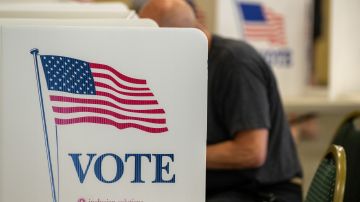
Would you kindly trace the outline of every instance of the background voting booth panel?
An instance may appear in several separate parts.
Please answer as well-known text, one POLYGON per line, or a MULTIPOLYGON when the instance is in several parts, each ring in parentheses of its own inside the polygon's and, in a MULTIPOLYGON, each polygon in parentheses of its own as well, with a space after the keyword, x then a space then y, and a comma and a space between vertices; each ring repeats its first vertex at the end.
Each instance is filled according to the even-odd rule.
POLYGON ((330 84, 330 98, 342 99, 341 98, 360 100, 360 81, 359 77, 360 73, 359 63, 360 53, 360 42, 359 38, 360 34, 360 21, 358 20, 360 16, 359 11, 360 5, 360 1, 356 0, 351 0, 344 2, 337 0, 332 0, 330 8, 331 8, 330 41, 330 77, 329 86, 330 84))
POLYGON ((54 201, 61 202, 78 201, 82 202, 101 201, 194 202, 205 201, 205 169, 207 90, 207 39, 200 31, 193 29, 183 29, 111 28, 33 27, 9 26, 3 25, 1 33, 3 63, 0 72, 0 201, 36 201, 43 202, 54 201))
POLYGON ((65 2, 43 3, 14 3, 0 2, 0 18, 116 18, 131 19, 136 18, 135 12, 128 9, 126 5, 121 3, 75 3, 65 2))
MULTIPOLYGON (((32 1, 33 0, 0 0, 0 2, 10 2, 15 3, 13 2, 17 3, 20 3, 32 1)), ((63 0, 35 0, 33 1, 40 2, 58 2, 63 0)))
POLYGON ((132 20, 124 19, 113 19, 109 18, 105 19, 47 19, 43 18, 37 19, 12 18, 0 18, 0 25, 25 25, 29 26, 46 25, 52 25, 75 26, 102 26, 125 27, 145 27, 154 28, 159 27, 154 20, 148 19, 130 19, 132 20))
POLYGON ((309 68, 309 44, 310 42, 309 21, 311 17, 309 8, 310 0, 303 1, 293 0, 284 2, 280 2, 275 0, 217 0, 217 6, 216 31, 218 34, 232 38, 245 40, 255 47, 265 58, 267 62, 271 65, 277 78, 282 95, 289 96, 293 96, 302 94, 306 85, 309 68))

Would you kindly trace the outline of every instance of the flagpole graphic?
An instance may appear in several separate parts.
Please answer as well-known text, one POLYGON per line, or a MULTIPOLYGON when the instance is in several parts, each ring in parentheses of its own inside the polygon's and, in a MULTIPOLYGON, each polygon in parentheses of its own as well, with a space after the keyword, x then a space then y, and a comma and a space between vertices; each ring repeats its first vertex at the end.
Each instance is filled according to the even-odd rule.
POLYGON ((42 121, 44 136, 46 152, 48 163, 48 167, 49 171, 51 188, 52 192, 52 196, 53 202, 57 202, 55 187, 54 180, 53 168, 51 159, 51 155, 49 143, 48 129, 47 128, 45 111, 44 107, 44 103, 42 93, 41 83, 39 67, 38 66, 38 60, 37 58, 39 54, 39 50, 35 48, 30 51, 34 58, 34 61, 35 71, 36 75, 38 92, 40 105, 41 111, 42 121))

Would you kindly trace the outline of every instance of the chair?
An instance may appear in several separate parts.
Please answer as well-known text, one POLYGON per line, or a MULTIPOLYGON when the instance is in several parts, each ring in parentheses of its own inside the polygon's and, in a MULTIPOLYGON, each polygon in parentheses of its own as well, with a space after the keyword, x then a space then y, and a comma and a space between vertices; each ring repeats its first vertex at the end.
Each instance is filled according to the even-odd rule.
POLYGON ((360 131, 359 126, 356 121, 360 119, 360 111, 351 113, 348 117, 346 117, 338 129, 332 143, 338 145, 342 146, 346 152, 347 164, 347 172, 346 187, 344 195, 344 201, 353 201, 360 202, 360 193, 359 189, 360 185, 360 173, 359 175, 360 167, 360 131))
POLYGON ((305 202, 342 202, 345 185, 346 173, 346 158, 344 149, 340 146, 335 145, 331 145, 317 170, 310 186, 305 202))

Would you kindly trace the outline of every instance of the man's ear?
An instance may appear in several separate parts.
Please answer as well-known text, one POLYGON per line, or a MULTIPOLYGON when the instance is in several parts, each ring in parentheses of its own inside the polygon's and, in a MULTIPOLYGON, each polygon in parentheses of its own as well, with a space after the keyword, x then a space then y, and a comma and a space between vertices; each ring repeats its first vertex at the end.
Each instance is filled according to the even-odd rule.
POLYGON ((194 9, 195 15, 197 19, 201 24, 207 28, 206 25, 206 15, 204 11, 202 9, 195 5, 194 9))

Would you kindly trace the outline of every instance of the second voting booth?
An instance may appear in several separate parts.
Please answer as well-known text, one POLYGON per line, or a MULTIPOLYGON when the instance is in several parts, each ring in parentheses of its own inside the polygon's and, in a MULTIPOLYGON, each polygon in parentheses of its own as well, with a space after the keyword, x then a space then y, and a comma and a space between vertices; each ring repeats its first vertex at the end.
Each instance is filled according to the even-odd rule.
POLYGON ((131 20, 122 23, 108 21, 109 24, 97 26, 93 22, 80 20, 75 23, 67 20, 55 20, 55 25, 50 24, 51 20, 41 20, 3 19, 0 34, 1 53, 0 62, 0 201, 88 202, 95 201, 144 202, 179 201, 205 201, 205 175, 207 56, 207 40, 200 31, 193 29, 160 29, 151 21, 131 20))
POLYGON ((32 2, 28 3, 22 3, 2 2, 0 8, 0 18, 49 18, 54 19, 59 18, 63 19, 66 18, 81 18, 100 19, 113 18, 132 19, 137 17, 134 11, 128 9, 127 6, 121 3, 105 3, 101 4, 87 3, 65 2, 50 2, 36 3, 32 2))
POLYGON ((311 31, 310 27, 311 11, 311 5, 309 0, 301 1, 293 0, 284 2, 280 2, 275 0, 217 0, 216 32, 221 35, 232 38, 244 40, 250 44, 263 56, 266 61, 272 68, 279 83, 279 87, 282 95, 287 97, 292 96, 298 96, 303 94, 308 81, 308 74, 310 70, 310 55, 311 31))

